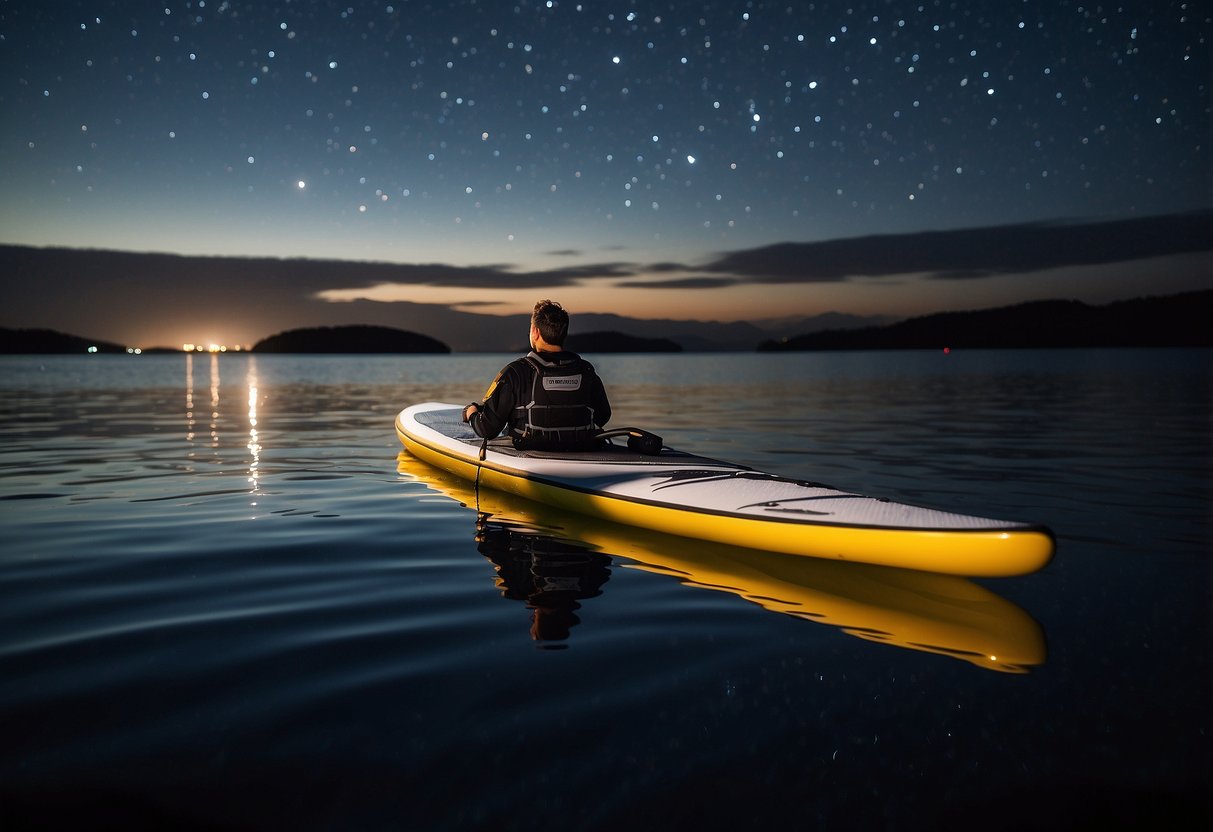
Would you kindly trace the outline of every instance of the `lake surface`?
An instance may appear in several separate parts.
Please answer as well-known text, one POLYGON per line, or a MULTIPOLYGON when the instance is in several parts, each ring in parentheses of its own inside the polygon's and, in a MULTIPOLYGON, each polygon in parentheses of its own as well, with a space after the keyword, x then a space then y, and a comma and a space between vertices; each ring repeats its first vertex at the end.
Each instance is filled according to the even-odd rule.
POLYGON ((395 829, 810 829, 1069 828, 1081 818, 1112 828, 1167 828, 1195 812, 1210 818, 1210 352, 1176 350, 591 356, 610 389, 617 423, 647 426, 676 447, 900 501, 1050 525, 1059 543, 1053 563, 1033 576, 970 580, 730 549, 564 516, 455 481, 401 454, 392 419, 404 405, 427 400, 471 402, 510 355, 347 357, 216 355, 0 358, 0 828, 161 824, 164 828, 395 829))

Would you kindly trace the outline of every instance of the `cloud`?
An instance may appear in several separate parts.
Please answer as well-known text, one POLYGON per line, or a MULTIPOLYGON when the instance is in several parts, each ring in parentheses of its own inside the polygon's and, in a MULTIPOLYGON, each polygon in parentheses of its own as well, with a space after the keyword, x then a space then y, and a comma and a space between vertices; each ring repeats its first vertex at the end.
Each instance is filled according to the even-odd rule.
POLYGON ((537 286, 550 285, 566 285, 580 281, 606 278, 629 277, 635 275, 637 267, 633 264, 622 262, 603 263, 519 273, 509 272, 510 280, 522 279, 535 281, 527 285, 537 286))
POLYGON ((569 286, 596 279, 626 277, 635 275, 635 265, 621 262, 598 263, 547 269, 517 271, 513 266, 502 264, 475 266, 455 266, 440 264, 388 264, 384 263, 360 264, 343 262, 332 264, 338 268, 332 273, 330 284, 339 282, 347 289, 393 286, 422 286, 456 288, 536 288, 569 286))
MULTIPOLYGON (((572 258, 584 256, 589 252, 579 249, 567 248, 569 249, 560 249, 543 252, 547 256, 572 258)), ((630 247, 620 244, 608 244, 597 247, 598 251, 626 251, 630 247)))
MULTIPOLYGON (((236 331, 255 338, 277 329, 351 322, 390 325, 416 319, 418 327, 438 326, 437 302, 469 310, 478 299, 439 298, 423 288, 486 290, 482 301, 494 301, 493 292, 517 289, 550 291, 600 282, 641 292, 652 289, 707 291, 741 285, 759 286, 848 281, 867 277, 887 284, 921 274, 937 281, 972 281, 995 275, 1137 261, 1149 258, 1213 251, 1213 210, 1196 213, 1092 223, 1050 223, 877 236, 812 243, 786 243, 720 254, 705 265, 664 261, 648 264, 605 258, 598 263, 525 270, 503 263, 470 266, 230 257, 188 257, 174 255, 0 245, 0 325, 19 327, 45 326, 116 341, 140 338, 152 344, 169 332, 196 333, 236 331)), ((1206 274, 1193 272, 1192 280, 1207 280, 1206 274)), ((416 329, 441 338, 443 333, 416 329)))
MULTIPOLYGON (((204 257, 55 249, 41 251, 5 246, 0 261, 11 274, 46 272, 68 282, 113 281, 151 296, 180 295, 204 287, 238 297, 257 288, 324 301, 409 299, 410 290, 417 287, 461 289, 557 289, 604 280, 627 288, 711 290, 742 284, 784 284, 842 282, 858 277, 891 278, 920 273, 941 280, 971 280, 1001 274, 1034 272, 1069 266, 1086 266, 1213 250, 1213 211, 1090 223, 1042 223, 863 237, 808 243, 788 242, 725 253, 700 265, 667 261, 646 264, 617 260, 542 269, 523 269, 504 263, 461 266, 440 263, 410 264, 293 259, 204 257)), ((21 291, 38 291, 27 284, 21 291)))
POLYGON ((507 305, 507 302, 502 300, 470 300, 466 301, 459 301, 448 304, 449 308, 463 310, 486 308, 494 308, 507 305))
POLYGON ((676 278, 644 280, 628 280, 618 284, 622 288, 669 289, 708 289, 723 288, 745 282, 741 277, 706 276, 689 276, 676 278))
POLYGON ((1070 266, 1086 266, 1213 250, 1213 212, 1201 212, 1083 224, 1041 223, 896 235, 880 235, 812 243, 783 243, 724 254, 696 270, 736 277, 757 283, 791 283, 836 282, 855 277, 880 277, 920 273, 943 279, 970 279, 1000 274, 1033 272, 1070 266))
POLYGON ((665 273, 672 272, 687 271, 688 267, 684 264, 673 262, 661 262, 650 264, 644 268, 647 273, 665 273))
POLYGON ((382 264, 369 269, 355 264, 342 264, 341 273, 348 275, 341 281, 335 273, 329 284, 337 284, 312 293, 317 299, 334 302, 344 302, 359 299, 369 299, 384 302, 409 299, 409 290, 420 286, 459 289, 547 289, 578 285, 598 279, 628 277, 635 274, 634 266, 624 263, 601 263, 533 271, 514 271, 509 266, 457 267, 431 264, 423 266, 394 265, 382 264), (372 275, 385 275, 387 280, 375 280, 372 275))

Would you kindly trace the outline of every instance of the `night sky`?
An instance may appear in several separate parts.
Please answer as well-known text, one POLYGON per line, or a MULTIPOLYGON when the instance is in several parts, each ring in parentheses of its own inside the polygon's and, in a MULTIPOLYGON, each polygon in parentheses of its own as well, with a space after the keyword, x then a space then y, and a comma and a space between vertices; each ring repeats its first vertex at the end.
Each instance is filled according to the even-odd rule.
POLYGON ((1210 165, 1210 7, 1204 3, 1134 2, 706 3, 490 2, 4 2, 0 3, 0 243, 194 254, 321 258, 451 267, 386 285, 355 279, 336 280, 324 298, 436 303, 499 313, 516 312, 548 293, 577 310, 655 317, 742 319, 825 312, 908 314, 1055 296, 1097 300, 1207 284, 1208 254, 1178 254, 1165 270, 1094 256, 1089 263, 965 269, 972 279, 936 280, 930 257, 906 267, 803 276, 721 268, 781 243, 808 261, 833 241, 920 239, 924 232, 1096 224, 1207 210, 1213 205, 1210 165))

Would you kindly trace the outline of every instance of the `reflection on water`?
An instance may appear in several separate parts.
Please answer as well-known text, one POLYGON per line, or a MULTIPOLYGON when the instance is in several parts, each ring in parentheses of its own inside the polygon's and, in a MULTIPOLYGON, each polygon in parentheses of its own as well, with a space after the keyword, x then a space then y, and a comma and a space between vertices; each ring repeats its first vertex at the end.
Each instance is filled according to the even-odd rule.
MULTIPOLYGON (((250 495, 255 498, 260 492, 260 464, 263 447, 258 426, 258 411, 260 400, 260 391, 256 356, 241 356, 245 364, 245 385, 247 389, 247 441, 244 446, 248 453, 246 469, 250 495)), ((222 381, 218 354, 209 353, 209 399, 210 409, 207 424, 212 461, 222 463, 222 421, 226 418, 231 418, 232 414, 223 415, 221 404, 222 381)), ((194 352, 186 352, 185 358, 185 438, 189 449, 187 455, 192 461, 198 461, 195 446, 197 423, 195 404, 194 352)), ((254 498, 249 504, 256 507, 257 503, 254 498)))
POLYGON ((220 443, 219 429, 220 407, 220 379, 218 357, 218 353, 211 353, 210 358, 210 420, 209 424, 211 443, 211 448, 218 448, 220 443))
POLYGON ((636 529, 562 511, 510 495, 483 489, 429 465, 402 451, 397 459, 400 474, 477 511, 476 536, 481 551, 498 566, 499 586, 506 596, 527 600, 536 613, 532 635, 543 639, 542 616, 549 613, 559 639, 567 636, 578 600, 599 594, 609 574, 610 554, 630 559, 634 568, 673 576, 688 586, 731 593, 772 611, 833 626, 852 636, 907 649, 954 657, 984 669, 1020 674, 1046 662, 1045 636, 1042 627, 1023 609, 971 581, 959 577, 739 549, 636 529))
POLYGON ((193 353, 186 353, 186 397, 185 406, 186 428, 186 441, 192 445, 195 434, 194 393, 193 362, 193 353))
MULTIPOLYGON (((259 474, 261 445, 257 425, 258 400, 259 392, 256 361, 255 357, 249 356, 246 379, 248 390, 248 411, 249 439, 247 446, 250 453, 248 472, 248 479, 250 486, 250 493, 255 497, 259 492, 259 474)), ((252 507, 258 505, 255 499, 249 503, 252 507)))
POLYGON ((550 642, 563 642, 580 620, 576 613, 582 600, 602 595, 602 587, 610 578, 611 559, 576 542, 563 540, 541 530, 487 513, 480 513, 476 522, 476 540, 479 551, 495 565, 496 584, 503 597, 524 602, 531 613, 530 637, 548 649, 561 646, 550 642))
MULTIPOLYGON (((214 449, 220 448, 220 401, 221 379, 218 354, 209 354, 209 417, 207 421, 207 429, 209 433, 209 446, 214 449)), ((192 448, 196 434, 197 422, 195 405, 194 353, 185 353, 185 395, 186 439, 192 448)), ((196 454, 191 450, 189 455, 192 459, 196 454)))

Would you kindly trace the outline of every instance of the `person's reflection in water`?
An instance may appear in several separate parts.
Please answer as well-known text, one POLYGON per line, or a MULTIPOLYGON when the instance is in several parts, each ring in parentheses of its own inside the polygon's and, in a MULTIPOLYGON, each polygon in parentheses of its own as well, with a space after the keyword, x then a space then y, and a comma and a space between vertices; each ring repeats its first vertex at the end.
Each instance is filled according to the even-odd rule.
POLYGON ((496 566, 497 585, 504 597, 525 602, 531 613, 531 637, 546 649, 561 649, 568 645, 550 643, 568 640, 571 628, 581 622, 576 612, 581 606, 578 601, 602 595, 602 587, 610 578, 611 558, 569 541, 539 534, 532 530, 502 522, 492 522, 491 515, 481 514, 477 521, 477 549, 496 566))

